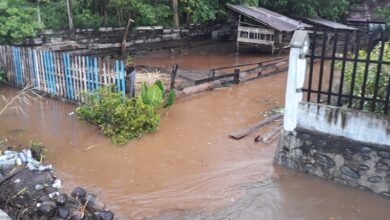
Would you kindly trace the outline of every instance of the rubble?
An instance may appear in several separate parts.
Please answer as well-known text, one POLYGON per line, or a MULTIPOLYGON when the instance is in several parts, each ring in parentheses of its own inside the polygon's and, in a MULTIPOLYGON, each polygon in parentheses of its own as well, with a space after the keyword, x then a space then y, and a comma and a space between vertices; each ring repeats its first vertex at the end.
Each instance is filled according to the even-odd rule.
POLYGON ((46 165, 35 159, 30 149, 26 149, 19 152, 10 150, 0 151, 0 209, 7 213, 11 219, 31 220, 46 219, 73 219, 114 220, 114 215, 111 211, 106 209, 104 203, 100 202, 95 195, 89 193, 81 187, 77 187, 72 191, 71 195, 61 192, 61 180, 56 177, 52 165, 46 165))

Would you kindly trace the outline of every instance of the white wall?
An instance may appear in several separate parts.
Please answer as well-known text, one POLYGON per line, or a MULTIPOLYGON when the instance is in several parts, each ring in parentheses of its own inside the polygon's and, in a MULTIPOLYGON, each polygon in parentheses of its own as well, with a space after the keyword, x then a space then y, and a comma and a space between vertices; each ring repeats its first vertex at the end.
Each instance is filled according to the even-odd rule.
POLYGON ((310 130, 348 138, 353 140, 375 144, 390 146, 390 118, 380 115, 356 110, 330 106, 314 103, 301 102, 299 105, 298 114, 298 128, 302 128, 310 130))

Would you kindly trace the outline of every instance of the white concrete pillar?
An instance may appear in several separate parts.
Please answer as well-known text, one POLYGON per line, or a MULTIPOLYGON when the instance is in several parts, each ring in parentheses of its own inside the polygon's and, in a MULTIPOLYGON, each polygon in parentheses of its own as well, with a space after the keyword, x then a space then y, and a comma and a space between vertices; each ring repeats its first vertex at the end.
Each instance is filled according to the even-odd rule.
POLYGON ((298 105, 302 101, 303 97, 302 89, 304 84, 306 69, 307 62, 305 56, 308 51, 309 45, 309 37, 307 31, 299 30, 295 32, 290 44, 289 66, 287 83, 285 103, 284 122, 284 130, 289 131, 293 131, 297 127, 297 123, 298 105))

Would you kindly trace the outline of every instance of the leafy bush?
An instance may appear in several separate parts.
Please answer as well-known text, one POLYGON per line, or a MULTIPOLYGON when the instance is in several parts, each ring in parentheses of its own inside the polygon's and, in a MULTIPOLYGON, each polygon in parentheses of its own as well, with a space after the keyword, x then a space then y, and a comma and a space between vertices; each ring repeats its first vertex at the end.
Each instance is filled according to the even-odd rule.
POLYGON ((146 133, 155 131, 158 127, 160 120, 160 116, 157 111, 164 104, 164 106, 168 106, 172 105, 174 97, 174 92, 170 93, 165 104, 164 101, 165 92, 163 87, 161 81, 158 81, 150 87, 144 84, 141 95, 133 98, 125 97, 122 93, 116 92, 113 86, 102 87, 93 93, 85 94, 81 106, 77 108, 77 112, 81 118, 85 119, 90 122, 99 125, 102 129, 105 135, 112 138, 112 141, 117 144, 126 144, 128 140, 139 138, 146 133))
POLYGON ((6 75, 4 71, 0 69, 0 83, 2 83, 6 81, 6 75))
MULTIPOLYGON (((387 87, 389 82, 390 76, 390 65, 382 65, 382 68, 379 81, 377 94, 377 98, 381 100, 385 100, 387 93, 387 87)), ((367 81, 365 92, 365 97, 374 97, 376 80, 378 67, 378 64, 371 64, 369 65, 367 81)), ((353 94, 356 96, 361 96, 362 92, 362 87, 364 80, 364 76, 365 68, 366 64, 360 62, 357 66, 354 85, 354 89, 353 94)), ((344 91, 350 91, 353 75, 353 62, 348 62, 346 66, 345 78, 346 86, 344 91)), ((371 55, 371 60, 378 60, 380 53, 380 43, 372 50, 371 55)), ((390 61, 390 43, 386 43, 384 50, 384 61, 390 61)), ((384 103, 376 103, 376 112, 382 113, 384 109, 384 103)), ((362 49, 359 53, 359 59, 367 59, 367 52, 362 49)), ((364 110, 370 111, 372 104, 372 102, 365 101, 364 106, 364 110)), ((359 106, 361 100, 354 100, 353 107, 359 106)), ((338 66, 341 66, 341 63, 338 63, 338 66)))

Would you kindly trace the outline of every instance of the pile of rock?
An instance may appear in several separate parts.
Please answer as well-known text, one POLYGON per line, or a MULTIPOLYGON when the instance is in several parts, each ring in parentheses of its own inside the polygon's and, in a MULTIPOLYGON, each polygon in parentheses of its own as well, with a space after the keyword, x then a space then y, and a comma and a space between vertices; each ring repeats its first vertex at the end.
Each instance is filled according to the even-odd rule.
POLYGON ((95 195, 87 192, 82 187, 76 187, 70 195, 61 192, 61 181, 56 177, 51 165, 45 166, 33 158, 30 150, 24 150, 20 152, 10 151, 4 151, 0 157, 0 209, 4 210, 13 219, 71 219, 76 220, 80 219, 107 220, 111 220, 115 217, 112 212, 106 209, 104 204, 97 199, 95 195))

